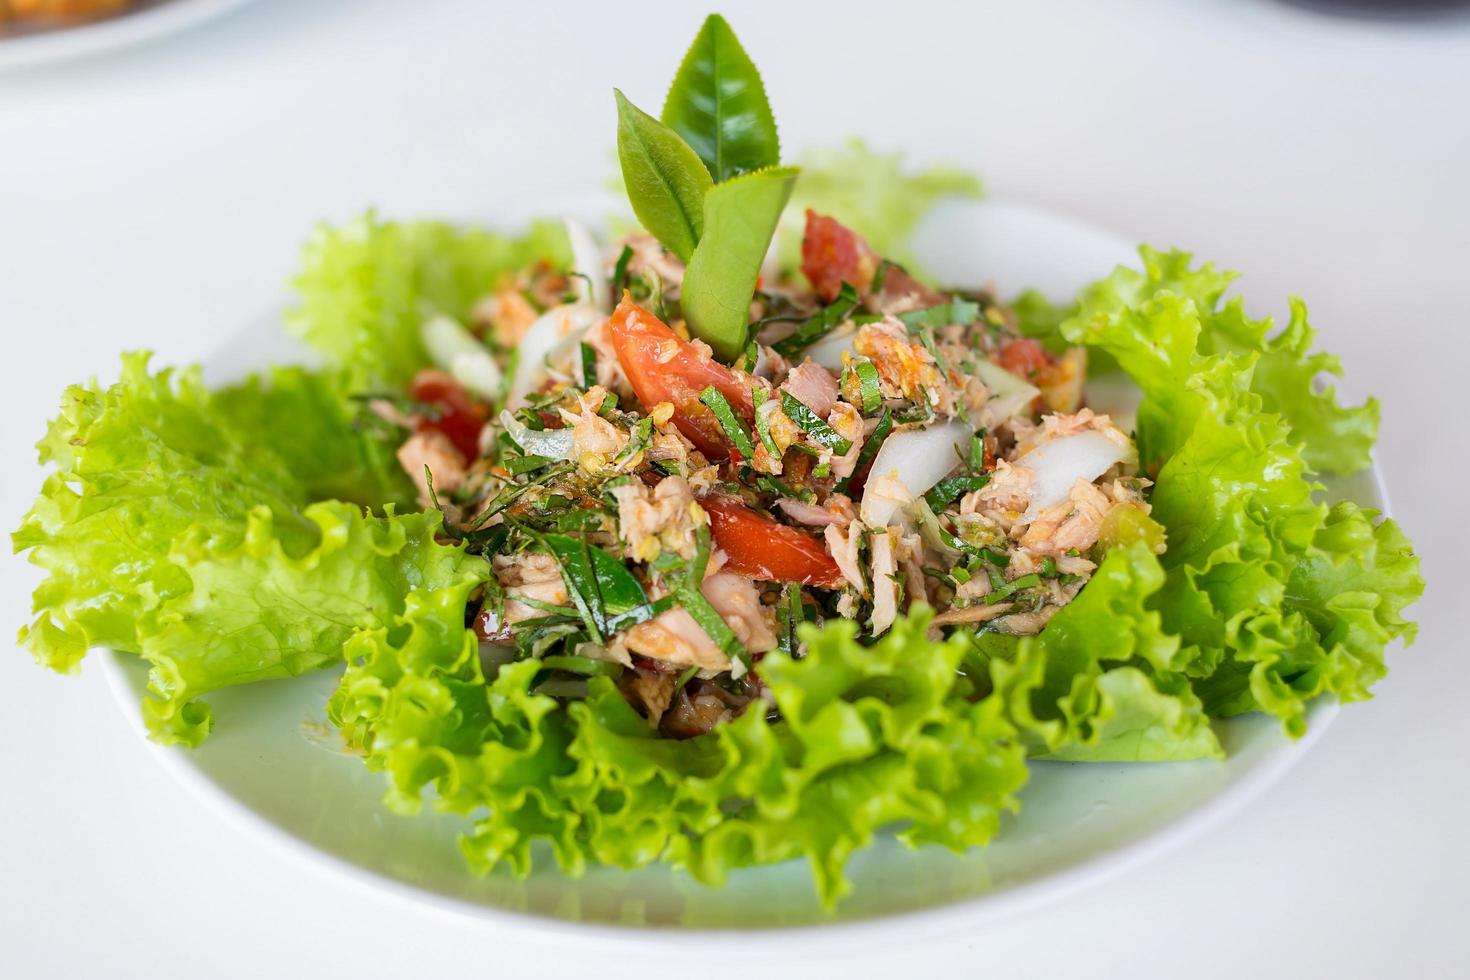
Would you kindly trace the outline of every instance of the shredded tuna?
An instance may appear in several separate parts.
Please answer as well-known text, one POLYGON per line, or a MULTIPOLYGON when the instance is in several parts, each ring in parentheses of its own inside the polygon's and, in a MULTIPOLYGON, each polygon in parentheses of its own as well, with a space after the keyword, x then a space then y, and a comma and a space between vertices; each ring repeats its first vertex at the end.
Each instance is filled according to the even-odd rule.
POLYGON ((660 728, 663 733, 675 738, 693 738, 711 731, 716 725, 732 716, 732 707, 713 687, 703 690, 691 697, 681 692, 677 695, 660 728))
POLYGON ((1029 506, 1032 475, 1027 467, 1004 460, 999 460, 986 486, 967 495, 961 502, 960 513, 981 513, 1004 529, 1009 529, 1025 512, 1029 506))
POLYGON ((1104 520, 1113 503, 1096 485, 1079 479, 1069 494, 1068 499, 1042 511, 1018 539, 1021 547, 1037 554, 1059 555, 1069 550, 1084 551, 1097 541, 1104 520))
POLYGON ((861 594, 866 594, 866 587, 859 558, 859 548, 863 527, 860 522, 854 521, 846 526, 845 530, 836 525, 830 525, 825 528, 824 537, 828 550, 847 582, 861 594))
POLYGON ((906 608, 911 608, 915 603, 928 603, 928 583, 923 571, 925 548, 923 541, 917 533, 900 534, 897 543, 897 559, 904 577, 905 602, 906 608))
POLYGON ((440 431, 430 429, 413 433, 399 448, 396 455, 400 464, 418 488, 420 503, 426 507, 431 505, 426 469, 432 476, 435 494, 451 493, 463 487, 466 476, 466 465, 464 457, 449 438, 440 431))
POLYGON ((933 626, 972 624, 989 621, 1005 615, 1012 609, 1012 603, 998 603, 994 605, 977 604, 949 609, 935 616, 932 622, 933 626))
POLYGON ((789 373, 780 387, 808 407, 819 417, 827 418, 838 396, 838 383, 829 371, 808 358, 789 373))
POLYGON ((825 527, 831 525, 844 525, 853 519, 850 501, 845 511, 833 506, 831 502, 826 506, 809 503, 792 498, 781 498, 775 501, 775 505, 798 523, 812 526, 825 527))
POLYGON ((849 441, 851 445, 847 453, 837 456, 828 454, 832 473, 836 478, 846 478, 854 472, 863 447, 866 432, 864 420, 858 410, 846 402, 837 402, 828 415, 828 423, 838 434, 849 441))
POLYGON ((536 310, 519 288, 507 287, 479 300, 472 311, 472 321, 486 330, 502 347, 513 348, 521 339, 538 318, 536 310))
POLYGON ((601 386, 594 386, 581 396, 575 413, 561 409, 562 420, 573 429, 573 458, 590 471, 600 469, 623 449, 629 438, 626 433, 598 414, 609 392, 601 386))
POLYGON ((695 555, 697 528, 708 523, 708 517, 696 503, 689 482, 680 477, 667 477, 652 488, 641 482, 628 483, 614 488, 611 492, 618 505, 619 535, 629 557, 636 561, 651 562, 664 550, 676 553, 687 560, 695 555))
POLYGON ((510 624, 546 615, 544 611, 519 600, 527 599, 559 606, 568 605, 570 601, 559 565, 552 556, 539 553, 523 553, 511 555, 495 555, 492 561, 492 568, 497 581, 505 592, 505 623, 510 624))
POLYGON ((853 341, 853 347, 856 352, 871 359, 880 374, 880 389, 885 397, 902 397, 918 403, 932 405, 942 413, 949 413, 954 401, 954 393, 947 380, 943 378, 932 356, 922 344, 912 340, 902 322, 891 316, 859 327, 853 341))
POLYGON ((1052 617, 1060 610, 1061 606, 1049 605, 1034 611, 1016 613, 995 619, 994 623, 998 631, 1016 635, 1031 635, 1040 631, 1052 617))
POLYGON ((700 590, 714 609, 726 622, 748 652, 755 653, 765 652, 777 647, 776 638, 769 620, 770 610, 763 606, 753 581, 743 576, 724 571, 705 577, 700 590))
POLYGON ((620 688, 647 719, 652 727, 657 728, 677 691, 677 675, 664 671, 636 668, 624 673, 619 683, 620 688))
POLYGON ((718 672, 730 669, 731 661, 684 608, 673 608, 652 619, 636 625, 617 639, 629 650, 648 658, 680 666, 695 666, 703 670, 718 672))
POLYGON ((871 560, 873 591, 873 610, 869 624, 874 636, 880 635, 890 628, 898 612, 898 586, 893 577, 897 570, 894 543, 895 532, 889 530, 882 533, 875 533, 871 538, 871 560))

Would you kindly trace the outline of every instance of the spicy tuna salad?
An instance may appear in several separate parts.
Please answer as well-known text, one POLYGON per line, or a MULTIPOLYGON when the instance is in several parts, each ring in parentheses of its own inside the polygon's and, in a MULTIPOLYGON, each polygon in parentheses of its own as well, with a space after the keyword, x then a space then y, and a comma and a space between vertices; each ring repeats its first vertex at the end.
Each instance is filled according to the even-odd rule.
POLYGON ((942 284, 911 251, 914 227, 943 198, 981 196, 978 180, 948 169, 911 170, 857 142, 786 166, 762 79, 725 20, 713 15, 698 32, 656 118, 616 91, 618 162, 631 215, 589 225, 546 219, 513 233, 375 215, 316 230, 304 245, 287 327, 316 357, 211 389, 197 367, 154 369, 146 353, 125 354, 119 379, 70 386, 37 449, 51 471, 12 541, 43 573, 21 641, 42 665, 69 672, 96 646, 141 658, 149 677, 142 708, 151 738, 188 749, 237 724, 252 702, 213 696, 223 689, 323 672, 333 690, 310 728, 334 730, 341 763, 383 773, 388 808, 407 815, 428 803, 461 818, 469 870, 673 866, 712 886, 745 867, 806 858, 825 905, 848 892, 847 860, 881 834, 958 851, 988 843, 1018 812, 1030 768, 1043 762, 1158 762, 1221 758, 1232 717, 1264 713, 1299 737, 1317 699, 1363 700, 1386 671, 1386 654, 1416 632, 1403 612, 1424 589, 1412 545, 1392 519, 1328 491, 1321 477, 1369 467, 1379 404, 1343 405, 1322 377, 1341 373, 1295 299, 1281 328, 1227 294, 1234 276, 1181 252, 1147 248, 1070 297, 1044 297, 977 268, 942 284), (1109 414, 1090 381, 1132 386, 1136 411, 1109 414))
POLYGON ((925 286, 833 218, 807 211, 799 276, 772 278, 753 294, 750 344, 726 364, 677 317, 685 268, 648 234, 630 235, 568 276, 533 265, 473 305, 467 326, 440 320, 428 328, 446 354, 412 378, 405 399, 370 398, 369 409, 405 434, 395 453, 425 506, 443 510, 446 531, 489 560, 493 572, 472 623, 494 657, 537 657, 550 668, 547 689, 572 690, 589 674, 615 673, 619 690, 652 727, 671 737, 691 737, 767 698, 756 665, 772 649, 800 656, 799 624, 851 619, 864 639, 880 638, 908 609, 932 608, 931 635, 957 628, 1032 635, 1079 593, 1096 568, 1098 542, 1131 532, 1150 511, 1136 449, 1127 432, 1083 403, 1086 348, 1049 353, 1038 340, 1016 335, 1014 314, 984 291, 947 292, 925 286))

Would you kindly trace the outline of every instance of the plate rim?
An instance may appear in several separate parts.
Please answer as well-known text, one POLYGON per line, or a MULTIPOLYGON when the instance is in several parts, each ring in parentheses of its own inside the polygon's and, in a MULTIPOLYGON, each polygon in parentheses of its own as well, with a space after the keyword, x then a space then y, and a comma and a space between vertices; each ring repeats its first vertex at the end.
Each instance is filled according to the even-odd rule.
POLYGON ((123 12, 92 22, 0 39, 0 72, 46 66, 83 59, 121 50, 171 35, 245 5, 252 0, 168 0, 162 3, 139 10, 123 12))
MULTIPOLYGON (((655 936, 668 946, 706 950, 728 944, 747 949, 754 938, 770 949, 838 945, 850 949, 884 942, 890 927, 901 926, 909 939, 950 934, 961 928, 985 928, 1075 895, 1151 862, 1214 830, 1268 790, 1322 738, 1341 708, 1333 697, 1320 698, 1309 706, 1307 734, 1276 749, 1206 801, 1142 837, 1025 882, 930 906, 847 920, 778 926, 686 927, 673 924, 634 925, 577 921, 460 898, 389 874, 318 848, 250 807, 193 764, 186 750, 157 744, 148 738, 137 703, 137 693, 123 665, 136 658, 108 649, 100 659, 108 687, 134 732, 146 742, 148 750, 187 790, 234 829, 320 875, 361 884, 391 900, 451 921, 524 930, 542 939, 573 940, 620 949, 655 936)), ((1125 251, 1134 248, 1127 239, 1105 228, 1054 209, 1012 196, 982 202, 1117 241, 1125 251)), ((279 301, 226 336, 212 351, 224 350, 242 333, 254 329, 265 319, 278 321, 285 306, 279 301)), ((1368 471, 1384 517, 1392 516, 1385 479, 1375 457, 1368 471)))

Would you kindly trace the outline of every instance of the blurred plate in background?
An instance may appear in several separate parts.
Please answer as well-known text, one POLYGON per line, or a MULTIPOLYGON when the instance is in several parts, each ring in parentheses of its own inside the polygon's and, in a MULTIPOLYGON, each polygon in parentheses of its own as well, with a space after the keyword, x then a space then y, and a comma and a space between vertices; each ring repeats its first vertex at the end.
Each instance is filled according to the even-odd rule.
POLYGON ((101 19, 70 23, 13 21, 0 28, 0 71, 87 57, 150 41, 178 32, 244 4, 249 0, 143 0, 115 14, 101 19))

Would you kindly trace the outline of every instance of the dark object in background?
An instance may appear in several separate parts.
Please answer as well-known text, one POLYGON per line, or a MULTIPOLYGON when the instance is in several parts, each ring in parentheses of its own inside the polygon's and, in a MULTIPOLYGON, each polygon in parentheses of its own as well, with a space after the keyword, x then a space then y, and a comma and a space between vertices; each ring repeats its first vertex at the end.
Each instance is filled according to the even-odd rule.
POLYGON ((1420 20, 1470 14, 1470 0, 1281 0, 1288 5, 1331 15, 1378 20, 1420 20))

